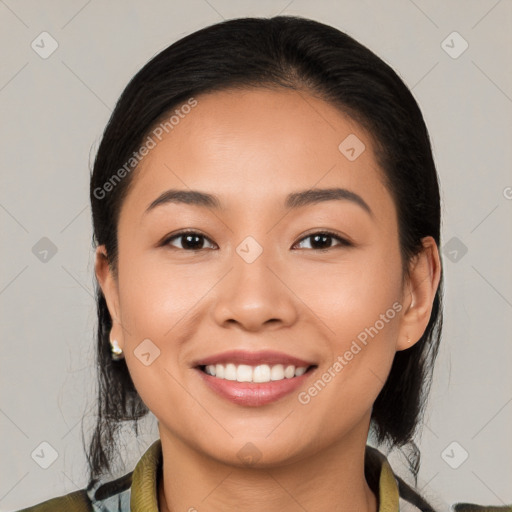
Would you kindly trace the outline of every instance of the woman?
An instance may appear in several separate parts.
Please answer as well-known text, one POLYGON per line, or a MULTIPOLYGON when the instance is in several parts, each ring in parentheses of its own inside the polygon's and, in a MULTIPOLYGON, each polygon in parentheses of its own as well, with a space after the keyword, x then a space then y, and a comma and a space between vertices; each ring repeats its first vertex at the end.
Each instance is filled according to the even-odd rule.
MULTIPOLYGON (((90 181, 96 255, 99 388, 99 419, 89 448, 90 480, 87 488, 24 510, 189 511, 358 510, 363 511, 438 510, 394 473, 383 454, 366 444, 370 429, 377 443, 409 450, 413 475, 417 476, 420 458, 413 438, 421 419, 439 343, 442 319, 442 282, 439 185, 427 131, 415 99, 394 71, 364 46, 334 28, 307 19, 283 16, 267 19, 235 19, 202 29, 176 42, 145 65, 126 87, 105 130, 90 181), (117 456, 116 433, 121 422, 138 420, 150 411, 156 416, 160 435, 130 473, 113 481, 109 472, 117 456)), ((500 510, 505 508, 457 504, 455 510, 500 510)))

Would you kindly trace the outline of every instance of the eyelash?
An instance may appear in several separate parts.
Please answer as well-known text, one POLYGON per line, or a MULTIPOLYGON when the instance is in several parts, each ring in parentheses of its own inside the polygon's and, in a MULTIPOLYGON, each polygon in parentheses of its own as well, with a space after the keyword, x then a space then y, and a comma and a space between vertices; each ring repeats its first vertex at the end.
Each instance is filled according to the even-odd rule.
MULTIPOLYGON (((339 246, 347 247, 351 247, 355 244, 353 244, 344 238, 333 232, 328 230, 322 230, 308 234, 299 240, 294 246, 300 242, 304 240, 312 237, 316 235, 326 235, 340 242, 339 246)), ((211 243, 214 243, 207 237, 201 233, 197 231, 190 230, 186 230, 177 233, 167 238, 162 242, 161 246, 170 246, 170 242, 178 238, 188 235, 196 235, 206 240, 211 243)), ((309 249, 307 250, 320 251, 324 251, 332 249, 336 247, 335 246, 322 249, 309 249)), ((206 249, 180 249, 189 252, 198 252, 206 249)), ((179 248, 172 247, 173 249, 180 250, 179 248)))

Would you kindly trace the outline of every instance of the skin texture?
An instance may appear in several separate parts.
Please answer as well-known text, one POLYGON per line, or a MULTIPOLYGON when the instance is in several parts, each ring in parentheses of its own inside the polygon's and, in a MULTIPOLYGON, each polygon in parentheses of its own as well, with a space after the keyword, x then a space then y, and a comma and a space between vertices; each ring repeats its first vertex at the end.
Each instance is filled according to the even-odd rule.
POLYGON ((249 511, 342 510, 377 511, 377 501, 364 478, 364 456, 372 405, 384 385, 396 351, 407 349, 421 337, 428 323, 440 275, 439 252, 432 237, 424 238, 424 249, 411 263, 411 277, 403 285, 395 206, 375 157, 371 136, 334 107, 304 91, 254 89, 208 93, 197 97, 198 105, 173 128, 142 161, 121 210, 118 227, 119 252, 117 281, 107 265, 104 246, 97 247, 96 272, 114 322, 110 339, 118 339, 137 390, 158 421, 164 459, 163 480, 159 490, 160 510, 249 511), (231 349, 276 350, 316 363, 318 367, 299 390, 266 406, 248 407, 234 404, 209 390, 193 367, 193 361, 231 349), (374 324, 397 301, 402 308, 307 405, 299 402, 298 393, 310 387, 344 353, 361 332, 374 324), (331 200, 286 211, 284 197, 291 192, 340 186, 361 195, 374 215, 349 200, 331 200), (168 203, 144 213, 149 204, 168 188, 192 189, 217 195, 222 205, 218 211, 195 205, 168 203), (180 236, 162 246, 163 239, 186 228, 204 235, 200 251, 191 251, 180 236), (133 352, 148 337, 160 349, 160 355, 150 366, 143 365, 133 352), (349 134, 355 134, 367 148, 352 162, 337 147, 349 134), (263 253, 249 265, 235 250, 248 235, 261 245, 263 253), (347 247, 335 238, 328 239, 321 251, 309 236, 327 229, 354 244, 347 247), (258 449, 260 459, 249 467, 236 455, 249 441, 258 449))

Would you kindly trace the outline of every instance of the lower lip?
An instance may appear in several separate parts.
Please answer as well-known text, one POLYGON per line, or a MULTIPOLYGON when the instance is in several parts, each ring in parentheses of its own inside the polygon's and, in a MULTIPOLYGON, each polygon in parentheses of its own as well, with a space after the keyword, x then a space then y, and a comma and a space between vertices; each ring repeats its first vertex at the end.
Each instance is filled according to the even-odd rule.
POLYGON ((234 403, 239 405, 255 407, 265 405, 274 402, 287 395, 293 392, 305 382, 313 372, 315 368, 313 367, 301 376, 263 383, 254 383, 233 381, 219 378, 210 375, 197 368, 196 369, 206 384, 214 391, 218 394, 234 403))

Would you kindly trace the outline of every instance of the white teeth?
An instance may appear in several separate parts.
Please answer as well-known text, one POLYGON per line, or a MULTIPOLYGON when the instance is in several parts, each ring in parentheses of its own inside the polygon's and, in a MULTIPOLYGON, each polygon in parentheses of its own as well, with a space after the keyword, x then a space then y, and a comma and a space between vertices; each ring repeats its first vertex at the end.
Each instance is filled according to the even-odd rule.
POLYGON ((231 381, 237 380, 237 375, 236 366, 233 364, 227 364, 225 367, 224 379, 229 380, 233 380, 231 381))
MULTIPOLYGON (((295 376, 295 367, 290 365, 285 368, 284 373, 285 378, 291 378, 295 376)), ((304 370, 305 372, 305 368, 303 368, 304 370)))
POLYGON ((298 377, 302 375, 307 371, 307 367, 297 367, 290 365, 285 367, 281 364, 270 366, 265 364, 253 367, 245 364, 236 365, 231 363, 225 365, 219 364, 205 366, 205 372, 210 375, 223 379, 241 382, 246 382, 263 383, 298 377))
POLYGON ((253 382, 261 383, 262 382, 269 382, 271 378, 271 370, 269 366, 267 365, 258 365, 260 366, 256 366, 253 370, 253 376, 252 378, 253 382))
POLYGON ((236 374, 237 378, 235 379, 239 382, 251 382, 253 377, 253 371, 251 366, 247 365, 240 365, 237 367, 236 374))
POLYGON ((304 374, 306 372, 307 368, 303 367, 300 367, 295 370, 295 376, 300 376, 304 374))
POLYGON ((281 380, 285 378, 284 369, 283 365, 279 364, 274 366, 270 369, 270 380, 281 380))

